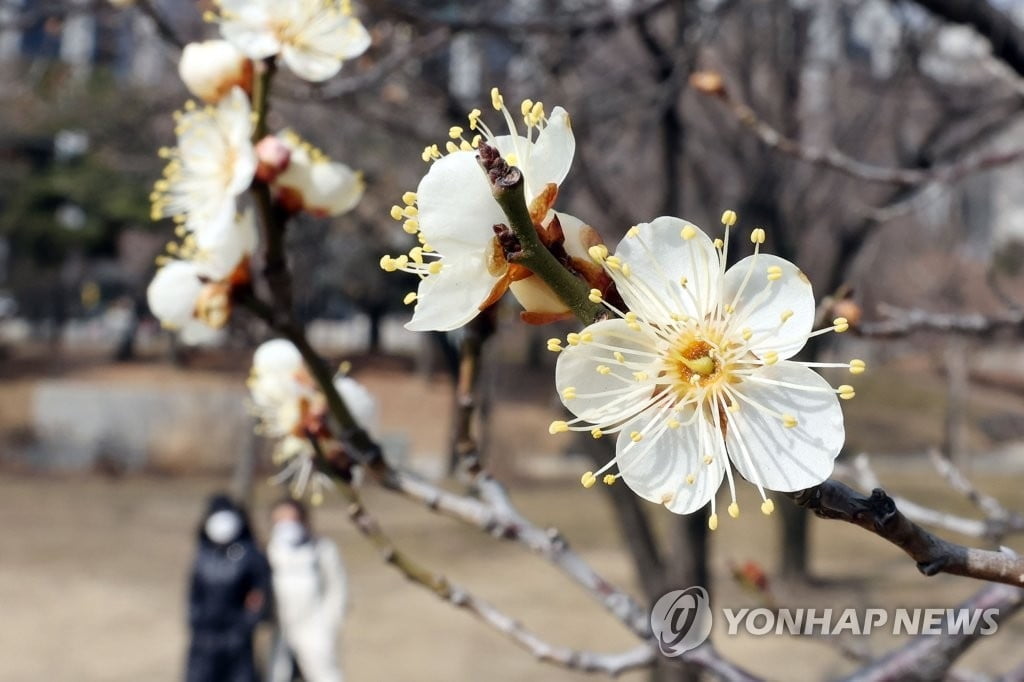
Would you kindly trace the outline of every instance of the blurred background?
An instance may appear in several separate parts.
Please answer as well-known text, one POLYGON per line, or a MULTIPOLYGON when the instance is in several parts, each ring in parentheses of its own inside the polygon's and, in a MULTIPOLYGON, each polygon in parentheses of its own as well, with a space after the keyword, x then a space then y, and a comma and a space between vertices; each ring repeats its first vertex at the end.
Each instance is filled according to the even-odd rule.
MULTIPOLYGON (((407 333, 402 297, 415 283, 379 270, 380 255, 407 249, 410 238, 387 217, 389 209, 425 172, 419 154, 500 86, 509 103, 528 97, 570 111, 578 149, 559 206, 593 225, 613 245, 629 226, 664 214, 682 216, 713 232, 723 209, 736 209, 743 228, 766 227, 769 251, 796 261, 814 283, 825 320, 842 313, 855 323, 854 333, 809 346, 804 359, 864 358, 869 367, 847 412, 847 468, 861 452, 889 492, 953 514, 979 515, 934 467, 935 452, 1012 510, 1024 511, 1024 315, 1024 3, 1013 0, 510 0, 469 2, 364 0, 355 9, 374 37, 371 50, 317 87, 282 73, 272 100, 271 130, 293 125, 329 155, 365 172, 368 193, 354 212, 332 221, 303 218, 289 233, 298 309, 315 346, 333 361, 346 361, 380 401, 382 440, 391 458, 428 477, 450 483, 456 335, 407 333), (905 321, 936 315, 971 332, 914 331, 905 321)), ((181 44, 217 34, 201 17, 212 3, 181 0, 0 0, 0 516, 6 523, 0 555, 0 680, 179 680, 186 645, 185 590, 195 531, 207 494, 225 489, 248 501, 258 529, 265 533, 267 504, 281 493, 270 485, 269 445, 253 434, 244 381, 254 348, 268 333, 258 322, 240 313, 214 344, 187 349, 161 328, 145 307, 145 288, 173 225, 149 222, 148 195, 163 166, 155 151, 174 142, 172 113, 188 96, 175 71, 181 44)), ((545 427, 560 411, 544 341, 573 327, 527 328, 511 305, 497 311, 498 333, 485 351, 480 422, 485 461, 533 521, 558 527, 602 574, 651 601, 671 585, 710 584, 722 607, 774 602, 807 606, 950 606, 977 588, 962 578, 923 578, 898 550, 856 528, 808 519, 782 500, 782 514, 728 520, 708 539, 703 515, 680 519, 615 489, 584 491, 577 482, 592 458, 608 458, 591 442, 552 439, 545 427)), ((585 679, 545 665, 393 573, 349 526, 340 500, 330 496, 316 514, 318 528, 338 542, 349 568, 353 605, 343 636, 344 667, 353 680, 585 679)), ((559 643, 598 651, 627 647, 630 635, 537 558, 372 488, 366 500, 398 542, 559 643)), ((857 656, 877 656, 902 642, 881 636, 853 642, 854 652, 807 638, 716 637, 728 657, 774 679, 817 679, 852 671, 857 656)), ((1009 621, 964 659, 965 668, 991 677, 1018 666, 1024 623, 1009 621)), ((1020 544, 991 533, 973 544, 1020 544)))

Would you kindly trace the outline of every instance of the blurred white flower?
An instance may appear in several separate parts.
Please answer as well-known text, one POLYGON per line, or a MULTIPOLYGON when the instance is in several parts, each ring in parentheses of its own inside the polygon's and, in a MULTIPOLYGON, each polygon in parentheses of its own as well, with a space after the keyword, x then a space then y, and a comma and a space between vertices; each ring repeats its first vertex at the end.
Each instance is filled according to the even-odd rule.
POLYGON ((289 160, 272 184, 276 199, 285 209, 293 212, 304 211, 319 217, 338 216, 351 210, 361 200, 365 187, 362 174, 341 163, 332 161, 320 150, 314 147, 291 131, 285 131, 276 136, 290 152, 289 160))
MULTIPOLYGON (((620 476, 637 494, 683 515, 711 503, 710 528, 718 527, 714 496, 724 477, 729 481, 731 516, 739 515, 731 466, 758 488, 766 515, 774 509, 764 490, 790 492, 814 486, 828 478, 844 441, 843 417, 837 398, 852 398, 855 390, 847 384, 834 389, 810 367, 845 367, 854 375, 864 371, 865 363, 804 363, 790 360, 812 336, 831 331, 842 332, 850 326, 842 317, 823 330, 811 331, 816 312, 811 285, 798 267, 779 257, 759 253, 765 230, 753 230, 754 254, 726 269, 729 229, 735 222, 735 212, 724 213, 725 240, 714 240, 684 219, 665 217, 631 228, 613 257, 600 245, 590 252, 612 277, 629 313, 604 302, 616 318, 600 321, 569 337, 564 348, 560 339, 549 340, 549 349, 561 352, 556 369, 556 384, 563 403, 577 418, 551 423, 550 432, 589 431, 596 438, 617 432, 616 456, 600 470, 584 474, 582 481, 588 488, 601 477, 610 485, 620 476)), ((591 300, 603 301, 596 289, 591 300)))
POLYGON ((233 87, 238 86, 247 91, 251 90, 252 70, 252 62, 230 42, 223 40, 208 40, 208 41, 189 43, 184 47, 179 64, 179 74, 188 89, 196 96, 208 102, 215 103, 229 93, 233 87))
POLYGON ((252 59, 265 59, 279 54, 286 65, 299 77, 312 82, 323 81, 337 74, 345 60, 351 59, 365 52, 371 42, 371 37, 360 21, 352 15, 350 2, 335 0, 217 0, 221 34, 252 59))
POLYGON ((188 231, 196 234, 200 249, 221 239, 224 233, 231 231, 236 211, 236 197, 251 185, 258 161, 251 141, 253 122, 248 98, 241 88, 235 87, 217 105, 198 108, 190 102, 183 113, 176 114, 178 145, 175 149, 162 149, 160 155, 170 159, 164 171, 164 177, 155 183, 152 198, 152 219, 171 217, 188 231))
POLYGON ((492 227, 508 221, 492 194, 490 184, 477 159, 476 149, 482 141, 496 148, 505 160, 522 171, 532 219, 539 228, 565 232, 565 246, 571 257, 584 258, 587 248, 597 242, 596 233, 576 218, 550 210, 572 162, 575 146, 568 113, 558 106, 546 117, 542 103, 524 100, 521 109, 525 133, 521 135, 497 88, 492 91, 492 106, 502 113, 510 133, 497 137, 481 120, 481 111, 475 110, 469 114, 469 131, 480 131, 467 141, 460 126, 451 127, 445 156, 435 144, 423 150, 423 160, 434 162, 416 190, 403 195, 404 206, 393 206, 391 216, 404 224, 405 231, 419 236, 420 245, 396 259, 386 255, 380 262, 384 270, 414 273, 421 278, 418 291, 407 296, 407 302, 417 302, 412 319, 406 326, 410 329, 448 331, 462 326, 499 299, 510 286, 529 311, 531 303, 540 307, 543 314, 565 309, 541 282, 522 283, 533 274, 523 267, 507 263, 492 227))
POLYGON ((166 328, 179 331, 184 343, 201 343, 211 336, 207 329, 219 329, 227 323, 231 310, 231 296, 233 287, 249 282, 248 259, 255 249, 257 240, 254 216, 251 210, 233 220, 232 228, 206 240, 202 247, 195 235, 186 235, 181 244, 172 243, 168 247, 169 255, 160 258, 161 265, 147 289, 147 298, 150 310, 166 328))
MULTIPOLYGON (((289 340, 277 339, 263 343, 255 352, 248 382, 252 407, 259 422, 258 433, 278 440, 274 449, 273 462, 283 467, 275 479, 279 483, 288 482, 293 495, 302 496, 309 488, 313 504, 318 504, 325 488, 332 485, 328 476, 316 470, 315 463, 316 450, 311 439, 315 439, 324 451, 338 447, 327 426, 327 402, 306 367, 298 350, 289 340)), ((377 428, 377 401, 364 386, 350 377, 338 375, 333 382, 358 424, 372 434, 377 428)))

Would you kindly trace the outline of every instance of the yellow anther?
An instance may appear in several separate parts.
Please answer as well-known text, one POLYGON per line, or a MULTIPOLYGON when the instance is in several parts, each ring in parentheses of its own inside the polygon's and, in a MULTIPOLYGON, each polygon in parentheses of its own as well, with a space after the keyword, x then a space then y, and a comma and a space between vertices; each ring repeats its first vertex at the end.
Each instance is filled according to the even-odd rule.
POLYGON ((694 474, 688 474, 685 478, 685 480, 688 485, 692 485, 696 482, 696 478, 694 474))
POLYGON ((724 311, 728 314, 732 314, 735 313, 735 307, 731 304, 726 304, 724 307, 724 311))
POLYGON ((549 351, 558 352, 562 350, 561 339, 557 338, 551 338, 547 340, 547 348, 549 351))
POLYGON ((638 382, 643 382, 648 380, 649 376, 646 372, 639 371, 633 373, 634 379, 638 382))
POLYGON ((706 465, 710 465, 713 461, 713 457, 710 455, 705 455, 703 459, 704 464, 706 465))
POLYGON ((613 356, 616 360, 616 361, 620 363, 624 363, 625 362, 625 358, 624 354, 619 351, 614 351, 613 356))
POLYGON ((470 147, 473 149, 477 149, 483 140, 481 135, 477 134, 471 139, 470 143, 470 147))
POLYGON ((448 153, 454 153, 459 151, 459 147, 452 141, 450 140, 446 142, 445 148, 448 153))
POLYGON ((532 125, 537 125, 544 119, 544 107, 542 102, 538 101, 533 106, 530 113, 531 121, 532 125))
POLYGON ((479 120, 482 115, 481 110, 475 108, 469 113, 468 117, 469 125, 471 130, 476 130, 479 120))
POLYGON ((774 505, 773 501, 769 499, 765 499, 761 505, 761 510, 764 515, 771 515, 774 510, 774 505))
POLYGON ((661 496, 660 501, 661 504, 666 505, 670 504, 674 498, 674 494, 670 492, 666 492, 661 496))
POLYGON ((590 488, 594 486, 597 482, 597 478, 592 471, 586 471, 581 477, 581 483, 584 488, 590 488))
POLYGON ((593 342, 593 333, 589 331, 585 331, 580 334, 580 338, 581 342, 585 344, 593 342))
POLYGON ((714 372, 715 368, 714 360, 708 356, 702 356, 702 357, 691 359, 683 357, 678 360, 692 371, 702 376, 709 376, 714 372))
POLYGON ((715 512, 709 516, 708 521, 708 527, 711 531, 715 531, 718 527, 718 516, 715 512))
POLYGON ((431 275, 435 275, 441 272, 443 265, 440 261, 435 261, 428 266, 428 273, 431 275))
POLYGON ((403 224, 403 229, 406 233, 411 234, 416 234, 419 230, 419 225, 418 220, 414 219, 408 219, 403 224))
POLYGON ((780 318, 782 323, 784 323, 794 316, 794 311, 787 309, 781 313, 780 318))
POLYGON ((849 369, 850 373, 855 375, 864 373, 866 370, 866 365, 864 361, 859 359, 854 359, 850 361, 849 369))
POLYGON ((491 99, 492 107, 496 110, 501 110, 504 106, 503 98, 498 88, 494 86, 491 90, 491 99))
POLYGON ((449 137, 454 140, 460 139, 463 134, 464 130, 461 126, 452 126, 449 130, 449 137))
POLYGON ((423 251, 422 247, 418 246, 412 248, 409 252, 409 257, 414 263, 421 264, 423 263, 423 251))
POLYGON ((766 236, 765 230, 762 228, 755 228, 751 233, 750 238, 751 242, 755 244, 762 244, 765 242, 766 236))
POLYGON ((310 497, 310 504, 314 507, 318 507, 323 504, 324 498, 322 493, 318 490, 312 493, 310 497))
POLYGON ((635 238, 639 236, 640 231, 638 226, 634 225, 627 230, 626 235, 629 238, 635 238))
POLYGON ((207 23, 216 23, 218 19, 218 15, 214 12, 210 10, 205 10, 202 15, 202 20, 207 23))
POLYGON ((566 387, 562 392, 562 396, 564 400, 571 400, 577 398, 577 392, 575 387, 566 387))
POLYGON ((632 431, 630 434, 630 438, 634 443, 642 441, 644 436, 641 432, 637 431, 632 431))
POLYGON ((552 422, 549 426, 549 434, 556 435, 554 434, 563 433, 569 431, 569 427, 567 422, 562 420, 557 420, 552 422))
POLYGON ((533 107, 534 102, 530 99, 524 99, 521 104, 521 112, 524 117, 528 117, 533 107))
POLYGON ((605 260, 605 262, 609 268, 616 269, 620 269, 622 265, 621 259, 617 256, 608 256, 605 260))
POLYGON ((631 274, 631 266, 627 263, 623 263, 621 267, 621 271, 623 275, 628 278, 631 274))
POLYGON ((627 322, 634 323, 638 321, 638 314, 632 311, 630 311, 625 314, 624 318, 627 322))
POLYGON ((667 427, 674 430, 680 427, 681 423, 677 420, 671 417, 666 423, 667 427))
POLYGON ((741 333, 744 341, 749 341, 752 336, 753 332, 750 328, 744 328, 741 333))
POLYGON ((595 262, 602 263, 607 259, 609 253, 607 247, 602 244, 591 246, 588 250, 589 255, 595 262))
POLYGON ((765 353, 762 359, 766 366, 770 366, 776 364, 778 361, 778 352, 770 351, 765 353))
POLYGON ((679 281, 680 285, 685 288, 688 284, 688 279, 686 276, 682 276, 679 281))
POLYGON ((588 298, 592 303, 598 304, 602 302, 603 298, 602 294, 600 290, 595 288, 590 290, 588 298))
POLYGON ((475 148, 469 141, 462 140, 459 144, 459 151, 471 151, 475 148))
POLYGON ((782 422, 785 428, 793 428, 798 425, 798 421, 793 415, 784 414, 782 417, 782 422))
POLYGON ((599 428, 593 428, 590 433, 593 439, 600 439, 604 435, 602 430, 599 428))
POLYGON ((721 250, 724 246, 724 242, 721 238, 717 238, 713 241, 713 245, 716 250, 721 250))
POLYGON ((846 317, 838 317, 833 320, 833 328, 836 333, 842 333, 848 331, 849 327, 849 323, 846 317))
POLYGON ((837 388, 837 392, 840 398, 844 400, 848 400, 855 397, 855 391, 853 386, 849 385, 842 385, 837 388))
POLYGON ((734 501, 729 505, 727 510, 729 515, 733 518, 738 518, 739 514, 739 509, 738 504, 734 501))
POLYGON ((395 261, 392 257, 386 255, 381 257, 379 264, 382 269, 387 272, 394 272, 397 268, 395 261))
POLYGON ((598 365, 595 369, 596 373, 603 375, 607 375, 611 373, 611 368, 605 365, 598 365))
POLYGON ((403 208, 397 205, 393 205, 390 211, 391 218, 397 221, 401 221, 403 218, 403 208))
POLYGON ((732 210, 727 210, 723 212, 721 219, 722 224, 728 227, 734 226, 737 221, 737 214, 732 210))
POLYGON ((408 292, 403 299, 403 303, 407 305, 411 304, 417 300, 417 292, 408 292))
POLYGON ((508 153, 505 157, 506 162, 510 165, 515 166, 518 164, 518 156, 514 153, 508 153))
POLYGON ((606 485, 610 486, 614 484, 618 476, 611 474, 607 474, 603 477, 603 481, 606 485))
POLYGON ((403 203, 410 206, 416 203, 417 198, 417 194, 412 191, 407 191, 402 195, 402 199, 403 203))
POLYGON ((396 264, 397 268, 401 269, 406 268, 409 262, 409 259, 407 255, 403 254, 394 259, 396 264))
POLYGON ((579 345, 581 341, 581 337, 579 333, 572 332, 572 333, 567 334, 566 340, 570 345, 575 346, 579 345))
POLYGON ((767 270, 767 279, 770 281, 775 281, 781 278, 783 273, 781 267, 776 265, 772 265, 767 270))
POLYGON ((689 240, 693 238, 697 234, 697 230, 694 226, 690 225, 686 225, 680 232, 681 237, 685 240, 689 240))

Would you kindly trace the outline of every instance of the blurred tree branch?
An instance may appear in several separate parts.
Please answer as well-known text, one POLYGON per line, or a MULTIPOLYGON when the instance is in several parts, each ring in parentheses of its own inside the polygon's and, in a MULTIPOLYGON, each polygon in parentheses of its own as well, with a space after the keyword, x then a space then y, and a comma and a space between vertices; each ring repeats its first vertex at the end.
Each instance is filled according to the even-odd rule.
POLYGON ((917 4, 937 16, 951 22, 969 25, 991 43, 994 56, 1003 61, 1019 75, 1024 77, 1024 31, 1018 26, 1010 15, 986 0, 912 0, 917 4))
POLYGON ((865 322, 855 326, 855 332, 862 336, 876 338, 897 338, 924 331, 952 333, 985 337, 1002 330, 1020 332, 1024 325, 1024 311, 1010 311, 997 316, 989 316, 978 313, 942 313, 912 309, 903 309, 881 304, 878 309, 889 319, 873 322, 865 322))

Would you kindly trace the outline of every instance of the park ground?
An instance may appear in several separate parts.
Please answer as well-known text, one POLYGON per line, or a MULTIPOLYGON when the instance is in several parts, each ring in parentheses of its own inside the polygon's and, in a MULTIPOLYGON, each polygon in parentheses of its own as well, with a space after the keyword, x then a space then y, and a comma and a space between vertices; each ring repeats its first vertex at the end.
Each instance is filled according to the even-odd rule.
MULTIPOLYGON (((0 475, 0 514, 5 526, 0 561, 0 681, 107 682, 179 679, 186 643, 184 593, 197 519, 207 495, 226 486, 228 475, 106 474, 40 474, 21 467, 0 475)), ((344 668, 350 680, 582 680, 588 677, 542 664, 476 620, 406 581, 383 561, 350 525, 340 500, 330 497, 316 516, 317 527, 340 544, 348 565, 352 604, 343 635, 344 668)), ((429 512, 408 501, 372 487, 364 491, 367 504, 400 547, 502 609, 553 643, 600 652, 632 648, 633 637, 586 595, 536 555, 429 512)), ((857 528, 834 522, 812 520, 814 586, 773 582, 778 540, 777 521, 752 513, 724 521, 712 537, 715 607, 762 606, 764 596, 745 591, 730 577, 730 566, 753 560, 765 568, 775 603, 799 606, 842 607, 952 606, 982 586, 955 576, 923 577, 900 551, 857 528)), ((579 487, 576 463, 566 463, 543 429, 551 414, 546 403, 501 402, 490 434, 496 454, 506 453, 514 437, 534 456, 514 467, 500 467, 521 509, 536 522, 557 527, 604 577, 637 593, 632 567, 603 494, 579 487)), ((862 385, 849 413, 851 437, 857 449, 892 453, 919 450, 942 429, 942 380, 922 366, 880 371, 862 385)), ((854 668, 833 641, 781 636, 727 636, 720 618, 713 636, 717 648, 738 663, 774 680, 815 680, 838 676, 854 668)), ((382 398, 384 428, 419 435, 435 453, 443 451, 445 420, 417 408, 445 387, 385 365, 365 370, 361 377, 382 398)), ((972 512, 921 459, 891 456, 874 458, 883 482, 894 492, 925 503, 964 513, 972 512)), ((1020 663, 1024 619, 1002 623, 998 635, 983 639, 961 662, 966 669, 1002 673, 1020 663)), ((25 438, 19 419, 33 378, 15 373, 0 382, 0 423, 8 437, 25 438)), ((979 485, 1013 507, 1024 508, 1019 482, 1023 470, 979 464, 974 474, 979 485)), ((971 392, 969 410, 978 423, 1005 413, 1024 414, 1019 396, 989 386, 971 392)), ((145 364, 109 368, 95 365, 60 372, 72 376, 123 375, 126 380, 181 371, 145 364)), ((279 493, 259 478, 253 513, 262 537, 266 537, 266 508, 279 493)), ((842 643, 878 655, 906 640, 877 635, 842 643)), ((232 373, 197 369, 194 381, 236 381, 232 373)), ((742 487, 741 508, 757 509, 751 489, 742 487)), ((668 514, 652 507, 656 523, 663 530, 668 514)), ((971 430, 970 442, 983 445, 984 434, 971 430)), ((413 449, 410 462, 416 466, 423 454, 413 449)), ((636 672, 623 679, 644 680, 636 672)))

